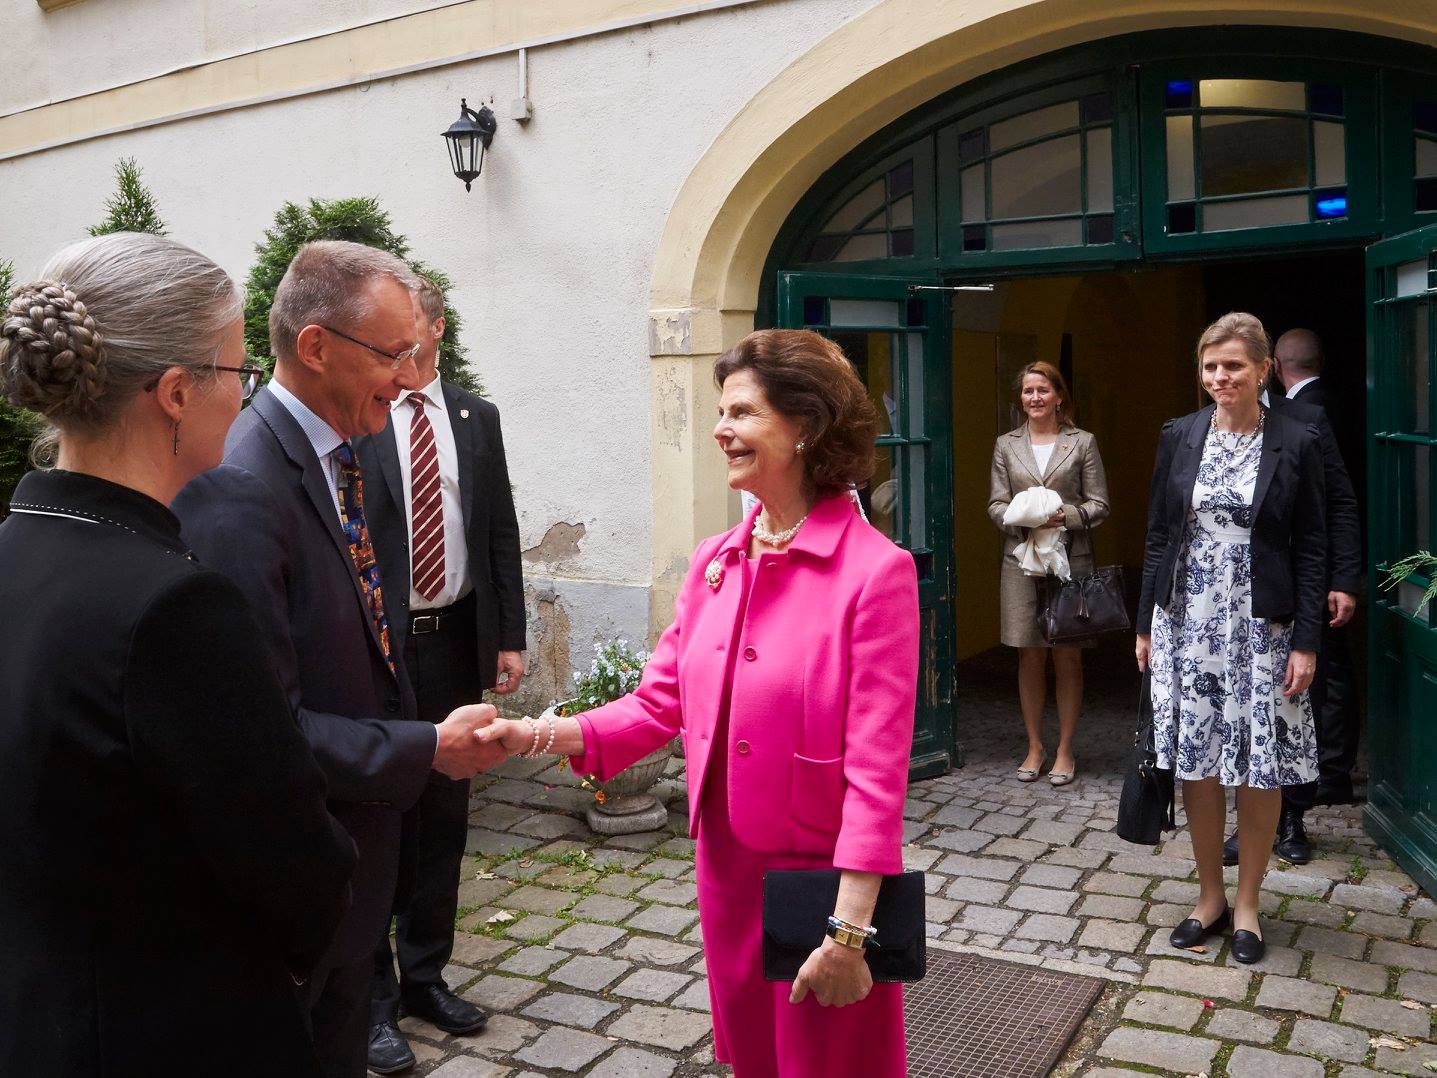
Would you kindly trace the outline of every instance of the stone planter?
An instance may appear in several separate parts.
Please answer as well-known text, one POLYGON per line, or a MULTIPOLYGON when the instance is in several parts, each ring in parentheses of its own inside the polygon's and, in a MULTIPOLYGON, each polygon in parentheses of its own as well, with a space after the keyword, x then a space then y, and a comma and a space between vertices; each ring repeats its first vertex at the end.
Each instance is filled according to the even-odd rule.
MULTIPOLYGON (((661 829, 667 824, 668 810, 658 799, 648 792, 663 775, 666 763, 673 754, 673 744, 669 743, 640 759, 603 784, 606 801, 591 806, 586 813, 588 825, 597 834, 608 835, 631 834, 661 829)), ((552 720, 555 710, 566 701, 546 711, 543 716, 552 720)))

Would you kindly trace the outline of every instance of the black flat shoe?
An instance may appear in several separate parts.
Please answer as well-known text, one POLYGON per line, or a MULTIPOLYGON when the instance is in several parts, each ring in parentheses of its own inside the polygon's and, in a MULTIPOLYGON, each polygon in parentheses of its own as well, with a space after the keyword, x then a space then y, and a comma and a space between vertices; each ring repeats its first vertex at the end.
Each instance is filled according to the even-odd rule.
POLYGON ((425 1019, 444 1032, 461 1035, 480 1032, 485 1026, 489 1017, 486 1012, 451 992, 442 982, 404 991, 401 1000, 406 1014, 425 1019))
POLYGON ((414 1067, 416 1059, 405 1038, 393 1022, 384 1022, 371 1026, 367 1060, 368 1069, 377 1074, 386 1075, 399 1073, 414 1067))
POLYGON ((1239 832, 1235 830, 1224 843, 1222 849, 1222 862, 1225 867, 1236 866, 1239 862, 1239 832))
POLYGON ((1231 907, 1227 907, 1211 924, 1205 926, 1196 918, 1189 918, 1184 920, 1171 931, 1170 940, 1172 946, 1182 949, 1188 949, 1200 945, 1209 935, 1221 933, 1231 927, 1232 919, 1231 907))
POLYGON ((1237 930, 1232 937, 1230 949, 1233 957, 1236 961, 1246 964, 1258 962, 1265 956, 1266 950, 1265 944, 1261 937, 1253 932, 1245 930, 1237 930))

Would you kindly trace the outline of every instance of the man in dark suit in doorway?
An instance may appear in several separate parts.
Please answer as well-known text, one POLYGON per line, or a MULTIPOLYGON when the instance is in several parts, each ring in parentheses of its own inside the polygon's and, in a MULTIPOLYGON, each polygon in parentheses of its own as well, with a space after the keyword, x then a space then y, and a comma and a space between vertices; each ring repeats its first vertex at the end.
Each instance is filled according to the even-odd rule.
MULTIPOLYGON (((381 572, 388 585, 393 630, 424 721, 438 722, 460 701, 478 699, 484 689, 505 695, 517 689, 524 673, 525 621, 519 538, 497 408, 489 402, 439 379, 436 351, 444 332, 444 297, 432 282, 422 279, 417 290, 418 383, 395 401, 383 431, 359 444, 360 461, 376 481, 371 487, 370 518, 381 572)), ((469 782, 432 774, 418 803, 406 818, 400 879, 394 902, 398 980, 386 925, 375 941, 368 1064, 375 1073, 392 1074, 411 1068, 416 1059, 397 1025, 399 1006, 452 1034, 472 1034, 482 1030, 488 1015, 450 991, 441 976, 452 954, 460 868, 467 838, 469 782)))
MULTIPOLYGON (((1312 853, 1304 825, 1304 814, 1315 805, 1349 804, 1354 800, 1351 773, 1356 761, 1360 722, 1353 665, 1346 626, 1354 615, 1363 582, 1359 507, 1326 406, 1326 396, 1321 380, 1323 357, 1320 338, 1308 329, 1293 329, 1281 335, 1274 348, 1274 385, 1267 395, 1267 404, 1314 425, 1318 429, 1324 464, 1328 534, 1328 622, 1324 627, 1322 647, 1310 693, 1316 723, 1319 754, 1319 776, 1316 782, 1283 788, 1283 805, 1274 849, 1279 856, 1295 864, 1309 863, 1312 853)), ((1224 864, 1237 864, 1236 831, 1224 846, 1224 864)))
POLYGON ((276 364, 273 378, 234 423, 223 464, 189 482, 171 507, 202 564, 230 575, 246 593, 295 714, 328 783, 328 806, 359 849, 351 907, 306 990, 315 1045, 327 1078, 363 1078, 365 1066, 374 941, 387 924, 398 868, 402 814, 418 800, 433 770, 458 781, 503 759, 474 740, 474 731, 493 720, 495 709, 474 695, 437 726, 419 722, 390 626, 389 596, 375 562, 367 519, 367 478, 356 461, 351 438, 383 429, 392 399, 418 385, 412 273, 397 258, 360 244, 325 241, 300 248, 275 293, 269 328, 276 364))

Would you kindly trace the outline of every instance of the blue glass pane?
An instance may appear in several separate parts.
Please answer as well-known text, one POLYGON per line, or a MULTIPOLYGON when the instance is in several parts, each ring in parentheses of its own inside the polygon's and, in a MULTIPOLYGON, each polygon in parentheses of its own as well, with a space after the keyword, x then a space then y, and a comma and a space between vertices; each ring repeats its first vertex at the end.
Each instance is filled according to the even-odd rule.
POLYGON ((826 312, 826 303, 824 297, 806 296, 804 300, 804 325, 826 325, 827 321, 826 312))
POLYGON ((1184 109, 1193 107, 1193 82, 1189 80, 1177 80, 1167 82, 1165 89, 1165 106, 1170 109, 1184 109))
POLYGON ((1196 220, 1195 205, 1191 203, 1169 205, 1167 209, 1167 234, 1186 234, 1196 231, 1196 220))
POLYGON ((1110 121, 1113 117, 1113 105, 1111 95, 1104 93, 1097 93, 1085 96, 1080 99, 1080 107, 1081 121, 1084 125, 1104 123, 1110 121))
POLYGON ((959 161, 961 165, 983 158, 987 153, 987 128, 980 128, 963 134, 960 138, 959 149, 959 161))
POLYGON ((1112 215, 1098 215, 1087 217, 1087 237, 1086 242, 1091 245, 1096 245, 1112 243, 1114 238, 1114 219, 1112 215))
POLYGON ((1430 133, 1437 133, 1437 103, 1431 102, 1416 102, 1414 106, 1414 129, 1430 133))
POLYGON ((890 253, 892 257, 911 257, 915 252, 915 232, 911 229, 894 230, 890 235, 890 253))
POLYGON ((1333 116, 1344 116, 1344 94, 1341 86, 1332 84, 1312 84, 1309 88, 1309 108, 1314 113, 1333 116))
POLYGON ((986 226, 980 225, 971 225, 963 227, 963 251, 982 251, 987 249, 987 241, 986 226))
POLYGON ((895 201, 912 192, 914 188, 914 166, 911 159, 893 168, 888 174, 888 201, 895 201))
POLYGON ((1314 218, 1320 220, 1327 220, 1345 218, 1348 214, 1348 201, 1346 188, 1337 188, 1320 190, 1313 193, 1314 213, 1314 218))
POLYGON ((1414 207, 1417 211, 1426 212, 1437 210, 1437 177, 1419 179, 1415 181, 1415 198, 1414 207))

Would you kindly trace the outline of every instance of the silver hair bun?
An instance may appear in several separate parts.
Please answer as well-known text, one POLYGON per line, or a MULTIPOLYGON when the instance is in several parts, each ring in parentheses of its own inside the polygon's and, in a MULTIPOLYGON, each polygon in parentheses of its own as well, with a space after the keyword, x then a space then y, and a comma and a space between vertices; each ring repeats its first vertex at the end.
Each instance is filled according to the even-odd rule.
POLYGON ((57 419, 92 419, 105 392, 107 379, 105 341, 95 321, 72 287, 63 282, 41 281, 21 286, 14 294, 0 330, 0 390, 14 405, 57 419))

